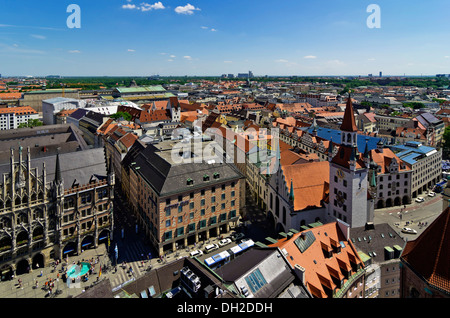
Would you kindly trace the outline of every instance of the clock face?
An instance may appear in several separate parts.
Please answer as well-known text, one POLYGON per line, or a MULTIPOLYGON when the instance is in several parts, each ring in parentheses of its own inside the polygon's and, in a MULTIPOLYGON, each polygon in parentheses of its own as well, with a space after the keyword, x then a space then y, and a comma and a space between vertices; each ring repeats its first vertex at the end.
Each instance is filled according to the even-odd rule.
POLYGON ((337 177, 341 179, 343 179, 345 176, 344 172, 340 169, 338 169, 336 173, 337 177))

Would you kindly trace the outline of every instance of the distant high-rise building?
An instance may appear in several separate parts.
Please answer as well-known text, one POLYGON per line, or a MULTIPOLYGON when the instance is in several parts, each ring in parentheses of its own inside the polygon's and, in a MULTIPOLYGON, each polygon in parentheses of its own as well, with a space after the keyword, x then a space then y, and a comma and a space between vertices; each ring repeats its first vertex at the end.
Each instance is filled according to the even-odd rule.
POLYGON ((379 72, 379 77, 382 77, 382 71, 379 72))
POLYGON ((249 71, 248 76, 249 78, 253 78, 254 76, 252 72, 253 71, 249 71))

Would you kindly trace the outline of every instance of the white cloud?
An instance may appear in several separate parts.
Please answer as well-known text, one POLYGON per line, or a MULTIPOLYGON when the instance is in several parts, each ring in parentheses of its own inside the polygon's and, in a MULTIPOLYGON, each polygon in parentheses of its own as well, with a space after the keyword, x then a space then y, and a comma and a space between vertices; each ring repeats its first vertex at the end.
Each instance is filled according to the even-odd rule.
POLYGON ((165 9, 165 7, 161 2, 157 2, 153 4, 143 3, 141 5, 140 10, 144 12, 147 11, 154 10, 158 10, 165 9))
POLYGON ((368 61, 375 61, 375 58, 369 58, 368 61))
POLYGON ((223 62, 225 63, 232 63, 232 61, 227 60, 225 61, 223 62))
POLYGON ((166 61, 170 62, 173 62, 173 59, 169 59, 166 61))
POLYGON ((47 38, 46 37, 42 35, 33 34, 29 35, 34 38, 43 40, 47 38))
POLYGON ((289 61, 285 59, 278 59, 276 60, 275 61, 275 62, 280 63, 288 63, 289 61))
POLYGON ((177 56, 173 55, 170 55, 170 58, 175 58, 177 56))
POLYGON ((212 32, 216 32, 218 30, 213 28, 211 30, 212 32))
POLYGON ((72 54, 79 53, 81 53, 81 51, 77 50, 69 50, 68 52, 72 54))
POLYGON ((125 4, 127 5, 122 5, 122 9, 135 9, 137 8, 136 5, 132 4, 125 4))
POLYGON ((208 27, 206 26, 201 26, 202 29, 208 29, 208 27))
POLYGON ((313 55, 308 55, 303 57, 306 59, 316 59, 317 57, 313 55))
POLYGON ((129 49, 126 51, 131 52, 135 52, 135 50, 133 49, 129 49))
POLYGON ((192 57, 190 56, 183 56, 184 59, 188 60, 192 60, 192 57))
POLYGON ((144 2, 137 6, 134 4, 129 3, 129 4, 122 5, 122 9, 128 9, 132 10, 136 9, 141 11, 144 12, 148 11, 155 10, 165 9, 165 7, 160 1, 158 2, 153 3, 155 4, 151 4, 144 2))
POLYGON ((187 5, 183 6, 179 6, 175 8, 175 12, 179 14, 191 15, 193 14, 195 10, 200 10, 200 9, 195 7, 192 5, 188 3, 187 5))
POLYGON ((450 58, 450 56, 444 56, 444 58, 448 58, 446 59, 450 58))

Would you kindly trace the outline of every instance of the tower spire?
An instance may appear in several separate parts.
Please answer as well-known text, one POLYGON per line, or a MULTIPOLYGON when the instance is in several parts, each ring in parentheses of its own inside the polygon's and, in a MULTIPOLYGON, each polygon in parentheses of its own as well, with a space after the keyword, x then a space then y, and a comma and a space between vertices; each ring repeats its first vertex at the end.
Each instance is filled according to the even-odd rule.
POLYGON ((356 132, 357 128, 351 99, 351 95, 349 91, 349 96, 347 102, 341 127, 340 128, 341 131, 352 132, 356 132))
POLYGON ((59 152, 59 150, 56 157, 55 175, 55 182, 60 182, 62 181, 60 165, 59 152))
POLYGON ((293 180, 291 177, 291 183, 290 187, 289 200, 291 200, 293 203, 294 199, 294 193, 293 184, 293 180))

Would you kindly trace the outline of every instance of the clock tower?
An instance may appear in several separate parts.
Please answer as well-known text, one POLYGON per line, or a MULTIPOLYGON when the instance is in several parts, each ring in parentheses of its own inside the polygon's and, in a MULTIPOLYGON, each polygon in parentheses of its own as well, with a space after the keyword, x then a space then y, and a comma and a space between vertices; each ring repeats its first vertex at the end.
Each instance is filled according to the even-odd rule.
POLYGON ((341 141, 338 152, 332 157, 330 153, 330 189, 328 211, 328 216, 332 219, 339 219, 350 225, 351 228, 363 226, 368 222, 370 222, 373 214, 369 210, 374 207, 368 199, 368 180, 369 164, 368 151, 360 153, 357 147, 357 128, 350 95, 349 95, 342 124, 340 128, 341 132, 341 141))

